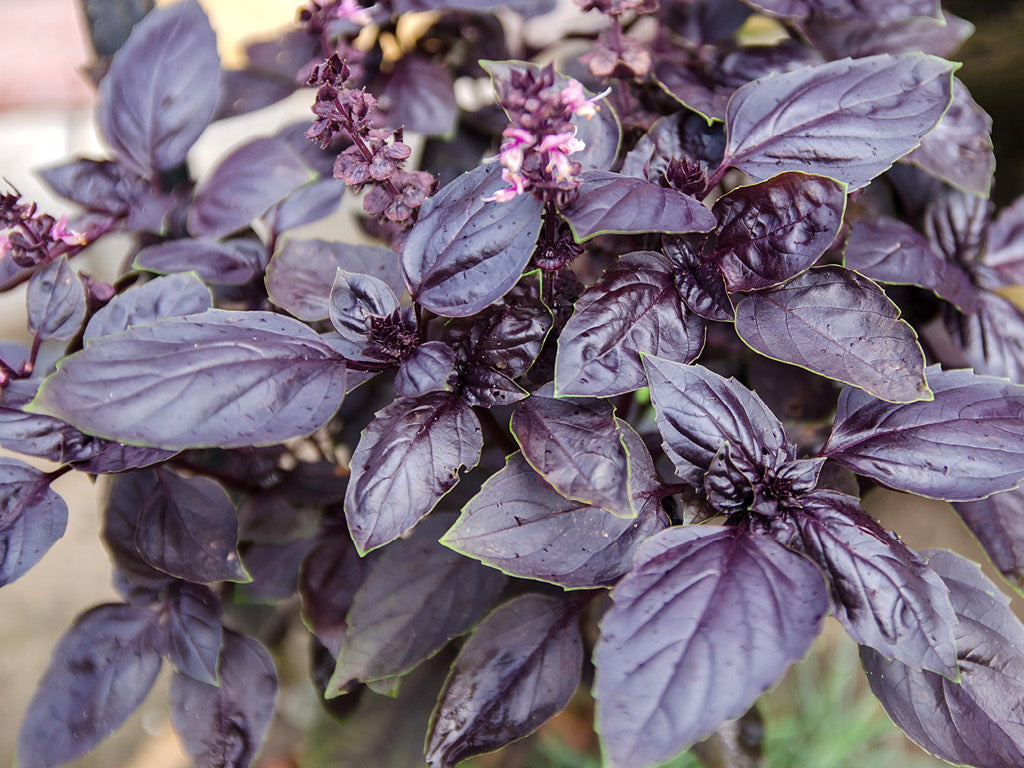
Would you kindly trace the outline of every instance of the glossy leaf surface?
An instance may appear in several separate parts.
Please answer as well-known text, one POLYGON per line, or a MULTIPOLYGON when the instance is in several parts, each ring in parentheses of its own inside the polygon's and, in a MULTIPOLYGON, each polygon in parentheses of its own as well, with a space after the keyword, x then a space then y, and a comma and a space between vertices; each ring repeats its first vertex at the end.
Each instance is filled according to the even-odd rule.
POLYGON ((839 267, 820 267, 808 271, 779 286, 746 297, 736 305, 736 332, 747 345, 768 357, 797 365, 833 379, 854 385, 882 399, 894 402, 908 402, 930 398, 924 375, 924 356, 913 328, 901 318, 899 309, 876 284, 852 271, 839 267))
POLYGON ((720 267, 729 291, 755 291, 778 284, 811 267, 832 243, 839 231, 845 208, 846 193, 844 185, 827 178, 788 171, 758 184, 738 188, 722 196, 715 202, 714 213, 718 220, 717 237, 712 258, 720 267))
POLYGON ((32 405, 34 411, 64 419, 85 432, 116 441, 172 449, 203 446, 232 447, 275 443, 319 429, 334 413, 344 396, 345 368, 341 358, 306 325, 273 313, 212 310, 202 314, 168 319, 93 341, 84 351, 64 359, 58 371, 45 381, 32 405))
POLYGON ((398 308, 398 300, 395 294, 387 284, 373 276, 349 272, 339 268, 335 277, 330 297, 330 319, 338 333, 347 340, 357 342, 365 341, 369 327, 370 318, 374 316, 386 317, 398 308))
POLYGON ((968 370, 943 371, 933 365, 925 371, 935 398, 930 401, 896 404, 880 401, 858 390, 846 387, 839 398, 833 431, 821 453, 852 469, 896 489, 931 497, 959 501, 973 500, 1015 487, 1024 476, 1024 419, 1024 388, 1002 379, 978 375, 968 370))
POLYGON ((804 552, 824 569, 830 580, 835 615, 855 641, 914 668, 929 669, 952 679, 958 676, 953 630, 956 622, 945 585, 920 556, 886 531, 861 509, 855 498, 831 491, 819 490, 799 497, 804 514, 795 517, 804 552))
POLYGON ((729 102, 727 118, 728 140, 723 164, 738 168, 756 180, 763 180, 780 172, 793 170, 830 177, 847 184, 851 190, 859 189, 916 146, 937 123, 950 103, 952 73, 956 65, 923 54, 880 55, 853 60, 847 59, 759 79, 740 88, 729 102))
POLYGON ((692 312, 706 319, 724 322, 733 322, 735 315, 733 301, 728 292, 722 271, 714 261, 697 252, 693 245, 681 239, 670 240, 664 243, 664 251, 671 261, 677 290, 681 299, 692 312))
POLYGON ((80 757, 120 726, 142 702, 154 682, 161 665, 157 634, 157 614, 148 608, 106 603, 80 615, 58 643, 50 663, 29 706, 18 735, 16 763, 23 768, 52 768, 80 757))
POLYGON ((84 333, 84 341, 124 331, 133 326, 150 324, 163 317, 179 316, 202 313, 212 307, 213 299, 209 288, 193 274, 185 273, 157 278, 132 287, 117 295, 90 318, 84 333))
POLYGON ((277 680, 271 656, 256 640, 226 630, 218 667, 219 686, 215 687, 179 673, 172 677, 170 691, 172 724, 186 754, 197 768, 247 768, 252 762, 273 716, 277 689, 277 680))
POLYGON ((351 474, 345 501, 345 512, 353 538, 361 552, 365 553, 397 538, 415 525, 459 481, 459 468, 476 466, 482 447, 482 434, 476 415, 456 394, 432 393, 420 398, 398 400, 379 412, 364 432, 351 461, 351 474))
POLYGON ((576 303, 574 313, 562 330, 555 365, 556 395, 608 396, 638 389, 646 384, 639 353, 663 356, 684 362, 695 359, 704 344, 704 323, 700 317, 689 312, 680 299, 675 287, 671 266, 666 257, 648 250, 624 255, 607 270, 599 281, 588 289, 576 303))
MULTIPOLYGON (((669 523, 656 498, 642 505, 635 519, 626 519, 583 503, 568 500, 545 482, 518 452, 508 457, 504 468, 489 478, 479 493, 465 506, 459 519, 441 540, 446 546, 512 575, 554 583, 570 589, 603 586, 611 583, 628 570, 638 546, 669 523)), ((643 480, 643 473, 637 472, 637 494, 652 490, 643 480)))
POLYGON ((595 650, 597 721, 607 761, 618 768, 639 768, 658 764, 678 754, 726 720, 742 715, 760 694, 779 679, 790 664, 802 657, 818 633, 829 603, 822 574, 809 560, 768 538, 747 533, 735 528, 684 526, 664 531, 640 547, 633 568, 612 591, 614 604, 601 621, 601 638, 595 650))
POLYGON ((583 650, 578 625, 578 606, 564 599, 527 593, 501 606, 477 627, 456 658, 441 694, 427 737, 426 758, 431 768, 452 768, 464 758, 499 748, 530 733, 565 707, 579 684, 583 650))
POLYGON ((473 315, 502 296, 516 284, 533 251, 540 228, 542 203, 530 194, 522 194, 507 202, 484 200, 506 185, 495 166, 482 166, 447 185, 424 204, 418 221, 409 233, 401 257, 401 264, 412 296, 426 308, 442 316, 461 317, 473 315))
POLYGON ((161 171, 169 170, 184 161, 188 150, 206 127, 214 112, 219 96, 220 63, 214 34, 198 2, 185 0, 150 14, 137 25, 114 59, 100 86, 98 120, 103 135, 117 153, 119 160, 140 176, 151 178, 161 171))
POLYGON ((417 397, 435 391, 443 391, 450 390, 449 380, 455 371, 456 355, 454 349, 443 342, 427 342, 417 347, 409 357, 402 361, 394 383, 396 394, 401 397, 417 397))
POLYGON ((68 519, 68 509, 62 498, 49 487, 46 476, 40 471, 21 461, 11 458, 1 458, 0 463, 0 587, 15 581, 37 563, 56 541, 64 535, 68 519))
POLYGON ((1012 768, 1024 762, 1024 728, 1017 709, 1024 694, 1024 627, 1009 608, 1008 599, 981 572, 978 565, 945 550, 925 551, 929 564, 946 582, 958 622, 954 629, 961 675, 959 684, 933 673, 913 669, 867 648, 861 648, 861 658, 870 686, 890 717, 914 742, 948 762, 996 768, 1012 768))
POLYGON ((134 267, 164 274, 193 271, 210 284, 241 285, 264 273, 268 258, 265 247, 258 239, 242 237, 221 241, 210 238, 198 237, 171 240, 142 249, 135 258, 134 267))

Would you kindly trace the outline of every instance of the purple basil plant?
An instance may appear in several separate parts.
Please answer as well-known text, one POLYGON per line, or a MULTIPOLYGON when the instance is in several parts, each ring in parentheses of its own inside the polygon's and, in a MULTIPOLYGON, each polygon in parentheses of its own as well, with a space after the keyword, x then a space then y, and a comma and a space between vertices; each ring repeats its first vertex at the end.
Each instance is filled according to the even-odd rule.
POLYGON ((858 644, 870 687, 894 722, 922 748, 950 762, 985 768, 1024 766, 1024 628, 978 565, 947 551, 916 552, 860 508, 859 493, 874 484, 951 503, 1013 588, 1024 578, 1024 201, 993 211, 991 122, 946 61, 972 30, 933 0, 582 0, 574 11, 600 21, 573 35, 574 47, 534 45, 510 19, 549 13, 546 0, 407 0, 307 0, 292 31, 251 46, 247 70, 222 70, 212 29, 196 0, 162 6, 139 22, 98 83, 97 119, 109 156, 74 159, 42 173, 49 186, 82 209, 72 220, 47 215, 10 186, 0 199, 0 288, 26 285, 31 348, 0 344, 0 446, 57 463, 49 473, 14 458, 0 458, 0 586, 24 575, 63 533, 69 510, 49 485, 67 471, 106 476, 102 532, 122 601, 84 611, 60 641, 22 723, 15 760, 20 768, 56 767, 87 752, 132 714, 168 662, 172 723, 196 767, 250 766, 274 714, 277 683, 271 652, 290 618, 308 626, 314 681, 341 719, 389 694, 429 720, 421 765, 444 768, 527 736, 577 697, 592 696, 605 766, 657 767, 751 710, 834 617, 858 644), (239 145, 204 178, 192 178, 187 152, 212 121, 255 110, 304 88, 313 110, 308 122, 239 145), (75 270, 75 257, 112 232, 132 237, 131 259, 112 285, 75 270), (363 243, 306 239, 292 232, 333 212, 344 194, 361 196, 363 243), (457 100, 455 84, 491 81, 493 99, 457 100), (39 350, 64 349, 52 366, 39 350))

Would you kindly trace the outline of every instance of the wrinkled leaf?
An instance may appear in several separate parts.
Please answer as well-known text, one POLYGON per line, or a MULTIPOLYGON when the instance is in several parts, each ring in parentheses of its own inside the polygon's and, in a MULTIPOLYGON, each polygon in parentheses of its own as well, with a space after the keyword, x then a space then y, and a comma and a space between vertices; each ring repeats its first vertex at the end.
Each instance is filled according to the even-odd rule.
POLYGON ((619 768, 643 768, 669 760, 725 721, 742 715, 762 692, 779 680, 790 664, 801 658, 817 635, 829 606, 826 586, 819 570, 807 559, 768 538, 734 528, 687 526, 669 528, 643 544, 632 568, 612 592, 614 604, 601 621, 601 638, 595 650, 597 722, 606 759, 619 768))
POLYGON ((372 316, 386 317, 398 308, 398 298, 388 285, 382 281, 369 275, 349 272, 339 268, 336 274, 330 296, 330 318, 333 325, 340 335, 347 340, 354 342, 362 342, 366 340, 370 320, 372 316))
POLYGON ((913 328, 901 318, 899 309, 876 284, 848 269, 830 266, 812 269, 779 286, 746 297, 736 304, 736 332, 747 345, 764 355, 861 388, 879 398, 894 402, 909 402, 930 398, 930 393, 924 375, 924 355, 913 328))
POLYGON ((452 768, 464 758, 497 749, 527 735, 566 706, 579 684, 583 653, 578 623, 579 604, 562 598, 527 593, 503 605, 491 614, 477 627, 456 658, 441 694, 427 735, 426 758, 431 768, 452 768))
POLYGON ((721 270, 715 262, 707 258, 703 258, 691 244, 682 239, 667 239, 664 244, 664 251, 672 263, 676 288, 682 300, 691 311, 706 319, 724 322, 733 322, 735 315, 735 310, 721 270))
POLYGON ((396 375, 394 385, 396 394, 400 397, 417 397, 435 391, 450 391, 449 380, 455 370, 456 362, 455 350, 444 342, 434 341, 419 345, 410 356, 403 360, 396 375))
POLYGON ((344 395, 345 367, 341 358, 306 325, 274 313, 212 310, 201 314, 167 319, 92 341, 86 349, 62 360, 56 373, 45 380, 30 410, 62 418, 87 433, 116 441, 170 449, 206 446, 230 447, 273 444, 316 430, 334 414, 344 395))
POLYGON ((0 587, 15 581, 37 563, 56 541, 64 535, 68 519, 68 509, 62 498, 50 488, 45 474, 23 462, 12 458, 0 458, 0 587))
POLYGON ((138 253, 134 262, 134 268, 165 274, 193 271, 210 284, 241 285, 264 273, 268 258, 265 245, 256 238, 236 238, 220 242, 211 238, 198 237, 171 240, 145 248, 138 253))
POLYGON ((86 315, 86 299, 82 284, 77 274, 70 268, 66 256, 62 256, 35 272, 29 281, 27 295, 28 317, 28 331, 42 339, 69 339, 78 333, 86 315))
POLYGON ((969 370, 944 371, 933 365, 925 371, 935 399, 897 405, 879 400, 849 386, 840 393, 832 435, 820 453, 889 487, 929 497, 958 501, 975 500, 1016 486, 1024 476, 1024 388, 1002 379, 978 375, 969 370))
POLYGON ((350 532, 362 554, 393 540, 414 526, 459 481, 459 468, 476 466, 482 447, 482 433, 478 421, 470 408, 456 394, 441 392, 410 400, 398 400, 377 413, 376 418, 364 431, 351 460, 351 474, 345 501, 345 510, 350 532))
POLYGON ((658 119, 625 158, 621 173, 656 181, 664 172, 670 159, 686 157, 697 160, 712 168, 719 165, 723 157, 726 138, 722 124, 709 125, 705 119, 686 109, 658 119))

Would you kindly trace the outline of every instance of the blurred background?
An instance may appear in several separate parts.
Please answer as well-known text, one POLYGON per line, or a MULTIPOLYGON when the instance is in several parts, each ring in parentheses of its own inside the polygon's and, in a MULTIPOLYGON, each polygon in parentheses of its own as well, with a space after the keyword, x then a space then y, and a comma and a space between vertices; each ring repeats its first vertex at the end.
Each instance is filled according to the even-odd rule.
MULTIPOLYGON (((0 0, 3 64, 0 68, 0 176, 43 210, 59 215, 69 209, 43 187, 32 171, 80 154, 99 157, 106 153, 96 135, 92 115, 93 89, 82 70, 94 59, 81 0, 0 0)), ((99 539, 98 505, 102 489, 77 472, 60 478, 54 486, 72 509, 67 533, 29 574, 0 592, 0 765, 9 764, 19 723, 56 642, 77 614, 96 604, 118 600, 110 585, 110 565, 99 539)), ((762 703, 770 768, 872 768, 899 763, 904 768, 946 765, 922 753, 896 730, 868 692, 852 644, 833 620, 811 652, 762 703)), ((978 30, 959 55, 964 64, 958 75, 993 118, 998 169, 994 196, 998 205, 1005 205, 1024 191, 1024 44, 1024 1, 953 0, 947 9, 974 22, 978 30)), ((298 635, 277 662, 281 679, 280 717, 258 763, 260 768, 296 766, 344 768, 351 763, 340 756, 358 735, 327 725, 309 679, 307 643, 298 635)), ((166 672, 145 703, 119 732, 74 765, 78 768, 186 768, 189 764, 179 749, 167 718, 166 672)), ((985 557, 947 504, 874 490, 865 497, 865 507, 915 548, 944 547, 981 561, 985 557)), ((478 768, 596 768, 600 764, 579 754, 594 747, 585 701, 547 724, 537 737, 494 756, 473 761, 478 768)), ((243 64, 243 42, 293 24, 299 0, 200 0, 217 31, 222 59, 229 66, 243 64)), ((311 93, 300 93, 285 102, 255 114, 218 123, 203 136, 189 160, 197 167, 207 165, 245 135, 258 135, 307 116, 311 93)), ((112 279, 124 257, 124 243, 109 237, 77 265, 100 279, 112 279)), ((0 297, 0 339, 25 341, 24 291, 0 297)), ((690 756, 671 764, 676 768, 698 765, 690 756)), ((1014 595, 1015 609, 1024 616, 1024 600, 1014 595)), ((321 235, 345 240, 344 230, 321 235)), ((359 768, 379 768, 365 760, 359 768)))

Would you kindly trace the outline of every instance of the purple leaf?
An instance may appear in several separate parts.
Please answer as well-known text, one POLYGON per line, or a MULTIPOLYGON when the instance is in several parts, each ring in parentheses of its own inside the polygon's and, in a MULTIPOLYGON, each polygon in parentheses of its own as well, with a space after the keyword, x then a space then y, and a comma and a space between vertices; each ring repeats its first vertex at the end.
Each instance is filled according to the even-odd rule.
POLYGON ((798 497, 802 512, 795 515, 802 551, 823 568, 830 581, 835 615, 855 641, 917 669, 929 669, 952 679, 958 676, 953 631, 956 622, 945 585, 920 556, 886 531, 862 509, 855 498, 831 491, 819 490, 798 497))
POLYGON ((415 525, 447 493, 458 483, 460 467, 473 467, 479 459, 482 446, 482 434, 478 421, 469 406, 454 393, 441 392, 410 400, 400 399, 378 412, 375 419, 364 431, 351 460, 351 473, 345 501, 345 511, 352 537, 362 554, 397 538, 415 525))
POLYGON ((142 249, 137 255, 134 262, 135 268, 164 274, 195 271, 206 283, 228 285, 242 285, 263 274, 268 258, 265 245, 256 238, 241 237, 223 241, 218 241, 211 238, 198 237, 171 240, 142 249))
POLYGON ((654 72, 655 81, 663 90, 687 108, 704 118, 707 123, 725 120, 728 102, 734 91, 732 87, 715 81, 713 77, 701 72, 688 61, 684 62, 664 58, 656 62, 654 72))
POLYGON ((330 292, 338 269, 370 275, 384 281, 397 295, 404 291, 404 283, 396 254, 390 248, 316 240, 287 240, 282 248, 273 257, 267 269, 266 284, 271 301, 300 319, 308 321, 324 320, 329 317, 330 292))
POLYGON ((781 423, 757 395, 733 379, 726 379, 699 365, 686 365, 653 356, 644 356, 651 397, 666 453, 673 462, 680 477, 693 485, 700 486, 707 471, 723 443, 729 443, 751 466, 762 467, 766 457, 770 462, 780 455, 794 458, 781 423))
POLYGON ((74 458, 86 458, 95 452, 94 440, 61 420, 37 414, 27 413, 22 410, 35 396, 40 382, 34 379, 12 379, 3 390, 3 395, 0 399, 0 445, 9 450, 58 462, 64 463, 74 458))
POLYGON ((583 650, 578 624, 579 605, 564 598, 527 593, 503 605, 492 613, 477 627, 456 658, 442 692, 427 735, 426 760, 431 768, 452 768, 464 758, 494 750, 531 733, 566 706, 579 684, 583 650))
POLYGON ((718 198, 713 208, 718 221, 717 238, 712 258, 720 268, 730 292, 760 290, 781 283, 811 267, 836 238, 843 219, 846 200, 845 185, 827 178, 789 171, 754 185, 740 187, 718 198))
POLYGON ((42 472, 21 461, 11 458, 0 458, 0 587, 15 581, 37 563, 56 541, 62 537, 67 526, 68 514, 67 506, 61 497, 49 488, 49 478, 42 472))
POLYGON ((1011 205, 1001 210, 985 231, 985 245, 982 263, 994 271, 1005 284, 1024 284, 1024 195, 1011 205))
POLYGON ((683 238, 675 239, 665 239, 663 247, 666 255, 672 263, 676 288, 684 304, 694 313, 706 319, 732 323, 735 317, 735 310, 721 271, 714 261, 702 257, 692 245, 683 238))
POLYGON ((210 289, 194 275, 186 272, 158 278, 131 287, 116 296, 92 315, 82 337, 86 341, 124 331, 136 325, 148 325, 163 317, 180 316, 201 313, 212 308, 213 300, 210 289))
POLYGON ((727 119, 728 139, 723 165, 738 168, 756 180, 763 180, 788 169, 831 177, 848 185, 852 191, 860 188, 918 145, 922 137, 936 125, 950 103, 952 73, 956 65, 931 56, 916 54, 890 56, 886 54, 854 60, 843 60, 763 78, 741 87, 729 102, 727 119))
MULTIPOLYGON (((281 101, 294 93, 298 85, 295 81, 294 75, 303 65, 299 65, 294 71, 292 76, 287 78, 279 78, 270 73, 248 70, 224 69, 221 74, 220 89, 221 93, 215 113, 212 119, 216 121, 250 113, 281 101)), ((313 38, 304 34, 311 43, 313 38)))
POLYGON ((42 339, 69 339, 77 334, 85 320, 86 312, 86 299, 82 284, 77 274, 70 268, 66 256, 61 256, 35 272, 29 281, 27 296, 28 316, 28 331, 42 339))
POLYGON ((387 116, 387 125, 402 126, 407 130, 428 135, 448 135, 453 132, 456 124, 457 113, 452 76, 447 66, 420 55, 413 54, 401 57, 380 90, 375 82, 375 93, 380 92, 380 104, 387 116))
POLYGON ((590 287, 577 301, 574 313, 563 329, 559 341, 555 367, 556 395, 608 396, 636 390, 646 385, 639 353, 659 355, 685 362, 695 359, 702 349, 704 341, 704 321, 698 316, 690 313, 681 301, 675 287, 671 264, 665 256, 648 250, 626 254, 611 265, 597 283, 590 287))
POLYGON ((200 682, 218 685, 217 666, 220 648, 222 644, 221 609, 220 599, 207 587, 178 580, 172 587, 165 603, 161 621, 164 651, 175 670, 200 682))
POLYGON ((923 229, 934 250, 951 262, 965 266, 971 265, 981 251, 990 218, 992 203, 986 198, 943 185, 926 195, 927 206, 925 212, 923 229))
POLYGON ((881 23, 858 19, 839 20, 826 17, 812 17, 801 22, 801 30, 818 50, 828 59, 839 59, 847 56, 855 58, 884 53, 905 53, 920 52, 948 58, 975 32, 973 24, 944 11, 941 18, 916 17, 881 23))
POLYGON ((114 161, 79 158, 67 163, 45 169, 41 173, 44 180, 57 194, 80 205, 89 211, 108 214, 119 217, 126 216, 131 204, 145 186, 145 182, 114 161))
POLYGON ((861 660, 872 690, 892 720, 917 744, 946 761, 990 768, 1013 768, 1024 763, 1024 731, 1019 714, 1020 701, 1024 698, 1024 627, 1011 611, 1008 599, 982 574, 978 565, 948 551, 926 551, 930 565, 946 583, 957 620, 954 631, 961 676, 958 683, 929 671, 914 670, 869 648, 861 648, 861 660))
POLYGON ((232 152, 197 189, 188 220, 189 231, 195 236, 222 237, 247 227, 251 221, 288 196, 294 190, 312 180, 314 174, 282 138, 275 137, 262 137, 249 142, 232 152))
POLYGON ((156 473, 152 471, 135 471, 112 477, 102 506, 103 518, 102 537, 116 570, 116 575, 121 581, 119 589, 129 601, 138 594, 148 600, 165 590, 173 580, 171 576, 154 568, 144 560, 135 544, 140 510, 153 493, 157 483, 156 473))
POLYGON ((1018 589, 1024 588, 1024 486, 994 494, 982 500, 953 503, 954 508, 968 528, 1005 578, 1018 589))
POLYGON ((198 2, 186 0, 150 13, 136 25, 127 41, 114 57, 109 71, 100 84, 98 116, 101 131, 124 165, 140 176, 151 179, 159 173, 173 168, 185 160, 187 151, 209 123, 218 102, 220 66, 214 34, 198 2))
POLYGON ((707 232, 715 228, 715 218, 707 208, 690 195, 633 177, 604 171, 591 171, 583 174, 579 194, 571 204, 561 212, 571 226, 576 240, 582 242, 599 234, 656 232, 671 233, 707 232))
POLYGON ((81 458, 75 457, 73 464, 75 469, 88 474, 106 474, 123 472, 129 470, 147 467, 164 461, 175 455, 176 451, 170 451, 109 441, 96 438, 93 442, 94 448, 81 458))
POLYGON ((613 406, 607 401, 587 398, 557 399, 535 393, 518 406, 511 419, 511 430, 530 465, 553 487, 566 498, 606 510, 621 517, 633 518, 637 512, 632 503, 627 482, 629 467, 625 448, 620 441, 613 406))
POLYGON ((211 310, 202 314, 162 320, 92 341, 86 349, 63 360, 58 371, 46 379, 31 406, 32 411, 62 418, 87 433, 117 441, 168 449, 208 446, 232 447, 273 444, 314 431, 329 420, 344 397, 345 367, 338 355, 304 324, 273 313, 211 310))
POLYGON ((454 349, 444 342, 432 341, 419 345, 407 359, 403 360, 396 375, 394 385, 396 394, 400 397, 417 397, 435 391, 451 391, 449 381, 455 371, 456 357, 454 349))
POLYGON ((179 673, 173 676, 170 689, 171 721, 186 754, 197 768, 247 768, 253 760, 273 716, 277 689, 277 681, 273 663, 267 651, 255 640, 226 630, 218 667, 219 688, 179 673))
POLYGON ((969 370, 944 371, 933 365, 925 371, 935 399, 899 405, 878 400, 861 391, 846 387, 839 398, 833 431, 821 453, 889 487, 929 497, 958 501, 979 499, 996 492, 1014 488, 1024 477, 1024 420, 1024 388, 1002 379, 978 375, 969 370))
POLYGON ((657 498, 643 498, 643 492, 653 490, 643 484, 638 472, 637 506, 643 505, 635 519, 625 519, 581 502, 569 501, 537 475, 519 452, 508 456, 506 466, 492 476, 464 509, 458 521, 442 538, 441 543, 465 555, 479 560, 510 575, 554 583, 568 589, 599 587, 612 583, 630 568, 633 556, 640 543, 669 525, 657 498))
POLYGON ((473 315, 508 292, 518 281, 533 252, 541 224, 542 203, 530 194, 520 195, 507 202, 485 200, 505 185, 497 165, 484 165, 445 186, 422 206, 419 219, 408 235, 401 257, 401 265, 413 298, 429 310, 446 317, 463 317, 473 315))
POLYGON ((285 231, 318 221, 333 213, 339 206, 346 187, 342 179, 322 178, 297 188, 276 206, 272 210, 269 215, 274 234, 278 236, 285 231))
POLYGON ((396 542, 385 550, 356 594, 345 619, 347 628, 333 676, 326 689, 326 697, 337 696, 350 680, 371 681, 403 675, 437 652, 452 639, 469 630, 491 608, 507 581, 504 576, 439 544, 438 540, 455 516, 446 514, 431 516, 420 524, 411 538, 396 542))
POLYGON ((830 266, 812 269, 779 286, 746 297, 736 304, 736 332, 747 345, 770 358, 794 364, 825 376, 861 388, 877 397, 894 402, 910 402, 929 398, 930 394, 924 375, 924 355, 913 328, 901 318, 899 309, 876 284, 848 269, 830 266))
POLYGON ((140 555, 148 564, 173 576, 197 583, 207 583, 223 581, 251 581, 250 577, 241 566, 237 549, 237 519, 235 507, 222 487, 212 480, 202 477, 182 478, 167 470, 156 469, 156 482, 143 501, 138 511, 135 544, 140 555))
POLYGON ((303 620, 334 657, 338 655, 344 638, 346 627, 345 617, 352 603, 352 599, 364 581, 373 558, 360 558, 346 531, 341 535, 325 535, 306 556, 299 573, 298 594, 301 599, 303 620))
POLYGON ((941 18, 941 13, 938 0, 892 0, 886 2, 855 0, 744 0, 748 4, 769 14, 794 19, 802 19, 813 14, 819 14, 836 19, 862 19, 880 22, 922 17, 941 18))
POLYGON ((336 274, 330 296, 330 320, 337 331, 344 339, 354 342, 365 342, 372 317, 386 317, 399 307, 398 299, 394 292, 386 283, 372 276, 345 271, 339 267, 336 274))
POLYGON ((802 657, 819 631, 828 606, 826 586, 819 570, 807 559, 768 538, 734 528, 687 526, 669 528, 646 542, 637 554, 633 568, 612 591, 614 604, 601 621, 601 638, 593 654, 597 672, 594 693, 597 703, 596 719, 607 761, 621 768, 641 768, 669 760, 728 719, 741 716, 762 693, 779 680, 790 664, 802 657))
POLYGON ((467 404, 473 407, 491 408, 497 405, 507 405, 522 400, 528 396, 527 392, 506 375, 488 367, 469 364, 459 376, 460 383, 459 394, 467 404))
POLYGON ((241 601, 268 605, 292 598, 296 592, 302 564, 317 542, 311 535, 307 537, 261 544, 253 544, 246 547, 243 557, 245 568, 252 576, 252 581, 239 586, 236 591, 241 601))
POLYGON ((724 153, 725 133, 721 124, 709 125, 705 119, 689 110, 683 110, 658 119, 644 136, 640 138, 626 157, 621 172, 626 175, 655 180, 664 172, 670 159, 688 158, 699 161, 712 168, 720 164, 724 153))
POLYGON ((158 614, 148 608, 106 603, 79 616, 57 645, 50 663, 28 708, 18 735, 16 763, 23 768, 53 768, 84 755, 122 724, 140 705, 153 684, 161 666, 157 630, 158 614))
POLYGON ((974 100, 966 87, 954 77, 952 103, 933 131, 923 136, 920 146, 903 158, 928 173, 960 189, 984 197, 988 196, 992 185, 996 162, 991 137, 992 119, 974 100))
POLYGON ((931 290, 940 297, 954 304, 963 311, 972 312, 977 310, 978 301, 976 289, 965 271, 937 255, 931 248, 926 238, 909 225, 899 220, 883 216, 875 219, 858 219, 853 222, 844 253, 844 266, 861 274, 868 278, 879 282, 918 286, 931 290))

